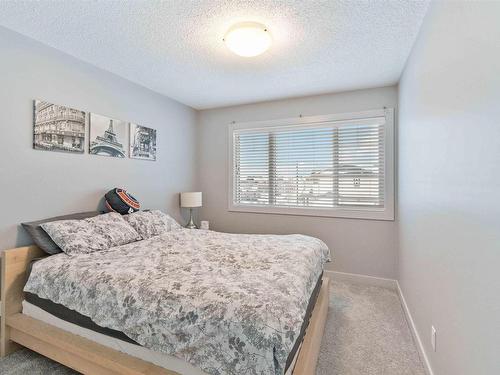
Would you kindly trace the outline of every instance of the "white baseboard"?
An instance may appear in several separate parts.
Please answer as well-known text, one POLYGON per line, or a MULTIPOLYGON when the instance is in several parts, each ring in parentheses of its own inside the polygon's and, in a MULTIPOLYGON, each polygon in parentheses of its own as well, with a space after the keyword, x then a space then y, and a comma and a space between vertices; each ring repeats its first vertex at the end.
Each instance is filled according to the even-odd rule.
POLYGON ((345 281, 365 285, 377 286, 387 288, 394 290, 397 290, 397 281, 393 279, 382 278, 364 275, 325 270, 324 273, 331 278, 329 279, 335 281, 333 280, 345 281))
POLYGON ((415 323, 411 314, 400 286, 398 282, 396 281, 397 290, 405 316, 407 321, 415 343, 417 347, 421 361, 423 364, 427 375, 434 375, 430 362, 423 346, 422 341, 416 327, 415 323))

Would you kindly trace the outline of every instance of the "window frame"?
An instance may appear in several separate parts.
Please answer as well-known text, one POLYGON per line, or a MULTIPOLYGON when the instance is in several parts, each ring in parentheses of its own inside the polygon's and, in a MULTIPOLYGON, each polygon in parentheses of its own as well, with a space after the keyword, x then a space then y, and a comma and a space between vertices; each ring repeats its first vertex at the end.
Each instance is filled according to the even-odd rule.
POLYGON ((383 109, 325 115, 290 118, 265 121, 258 121, 233 123, 228 126, 227 181, 227 200, 229 212, 263 213, 270 214, 325 217, 380 220, 393 221, 394 217, 395 198, 394 193, 395 174, 394 151, 395 147, 394 134, 394 108, 385 108, 383 109), (295 128, 307 128, 327 122, 340 122, 347 123, 351 121, 356 125, 356 120, 368 119, 377 117, 385 117, 384 134, 384 181, 385 185, 384 194, 384 208, 357 207, 353 208, 336 207, 332 208, 303 208, 287 207, 242 205, 234 203, 235 179, 234 169, 235 165, 234 148, 234 131, 245 129, 267 129, 278 128, 282 129, 286 127, 295 128))

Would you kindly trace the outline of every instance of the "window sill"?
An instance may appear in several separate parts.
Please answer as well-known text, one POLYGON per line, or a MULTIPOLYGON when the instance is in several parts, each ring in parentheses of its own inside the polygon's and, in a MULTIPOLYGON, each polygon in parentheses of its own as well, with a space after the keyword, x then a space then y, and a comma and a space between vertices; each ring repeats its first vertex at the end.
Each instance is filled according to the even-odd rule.
POLYGON ((272 214, 285 215, 304 216, 323 217, 356 219, 369 220, 373 220, 394 221, 394 212, 388 209, 366 209, 360 208, 356 209, 350 208, 351 209, 341 208, 329 209, 307 208, 291 208, 269 207, 243 205, 229 205, 228 212, 258 213, 261 214, 272 214))

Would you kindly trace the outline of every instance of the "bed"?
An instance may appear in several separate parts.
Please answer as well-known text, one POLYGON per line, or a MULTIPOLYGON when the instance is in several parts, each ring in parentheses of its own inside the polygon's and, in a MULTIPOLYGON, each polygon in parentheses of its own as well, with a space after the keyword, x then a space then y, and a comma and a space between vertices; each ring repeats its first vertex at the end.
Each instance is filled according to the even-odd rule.
POLYGON ((100 252, 75 256, 53 255, 32 263, 33 259, 42 256, 41 250, 34 246, 4 251, 2 255, 2 309, 1 354, 5 355, 22 345, 84 373, 97 374, 177 374, 201 375, 224 374, 314 374, 328 303, 328 279, 323 276, 323 265, 329 258, 329 251, 320 240, 306 236, 243 235, 183 229, 100 252))

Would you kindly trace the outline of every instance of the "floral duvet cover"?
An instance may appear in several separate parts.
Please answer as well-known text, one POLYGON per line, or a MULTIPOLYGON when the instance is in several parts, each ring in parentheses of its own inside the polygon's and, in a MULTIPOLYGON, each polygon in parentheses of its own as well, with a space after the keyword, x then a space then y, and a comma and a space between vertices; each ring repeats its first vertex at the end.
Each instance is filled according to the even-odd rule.
POLYGON ((34 264, 25 291, 62 305, 90 318, 99 325, 121 331, 144 347, 181 358, 208 373, 216 375, 243 374, 253 375, 283 374, 286 360, 300 332, 310 296, 330 254, 328 248, 321 240, 303 235, 255 235, 229 234, 210 231, 180 229, 148 239, 89 254, 69 256, 63 253, 48 257, 34 264))

